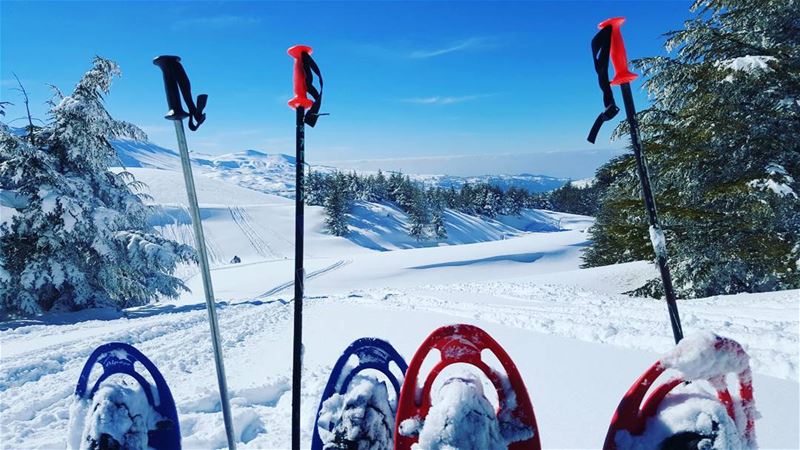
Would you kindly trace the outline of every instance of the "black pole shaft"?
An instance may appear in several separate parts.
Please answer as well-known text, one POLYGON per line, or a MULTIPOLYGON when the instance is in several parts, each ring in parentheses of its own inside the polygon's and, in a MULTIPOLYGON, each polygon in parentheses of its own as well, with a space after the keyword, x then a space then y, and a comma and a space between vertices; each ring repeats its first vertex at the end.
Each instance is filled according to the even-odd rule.
POLYGON ((297 107, 296 112, 296 178, 295 201, 296 205, 295 212, 295 260, 294 283, 294 320, 292 398, 292 450, 300 450, 300 420, 302 365, 302 311, 304 291, 304 263, 303 259, 304 237, 304 131, 305 127, 304 120, 305 111, 303 107, 297 107))
MULTIPOLYGON (((627 119, 630 127, 631 140, 641 183, 645 207, 647 211, 649 223, 651 230, 651 239, 654 230, 660 235, 661 231, 654 197, 652 193, 646 161, 643 154, 641 141, 633 98, 629 82, 621 85, 627 119)), ((663 284, 674 338, 676 343, 683 339, 683 334, 674 289, 665 251, 660 251, 658 247, 654 241, 654 248, 663 284)))

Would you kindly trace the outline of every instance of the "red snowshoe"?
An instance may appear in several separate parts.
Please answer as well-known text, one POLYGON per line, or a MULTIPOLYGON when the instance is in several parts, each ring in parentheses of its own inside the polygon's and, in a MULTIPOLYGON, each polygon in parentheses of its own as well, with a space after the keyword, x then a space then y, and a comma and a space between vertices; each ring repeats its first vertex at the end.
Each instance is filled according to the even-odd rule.
POLYGON ((509 356, 495 340, 481 329, 471 325, 452 325, 437 329, 424 341, 411 360, 400 395, 394 435, 395 450, 409 450, 426 432, 427 423, 449 421, 440 425, 454 429, 462 429, 469 431, 457 439, 466 438, 472 440, 471 446, 475 448, 493 448, 498 434, 502 441, 497 447, 513 450, 537 450, 541 448, 535 417, 528 392, 516 367, 509 356), (433 402, 431 389, 436 378, 446 367, 457 363, 466 363, 480 370, 491 382, 496 390, 499 406, 497 411, 485 411, 490 402, 482 395, 482 389, 478 381, 458 378, 446 380, 441 390, 446 391, 452 400, 433 418, 437 403, 433 402), (418 387, 420 367, 431 350, 440 350, 441 360, 436 364, 422 384, 418 387), (481 359, 481 352, 486 349, 491 350, 504 368, 505 375, 492 368, 481 359), (475 427, 487 424, 487 419, 495 422, 482 431, 475 427))
POLYGON ((704 449, 748 449, 756 447, 754 424, 756 412, 753 396, 752 377, 748 356, 738 342, 710 333, 704 333, 688 337, 681 341, 672 352, 663 357, 647 370, 628 390, 615 412, 604 443, 604 450, 623 450, 645 448, 665 450, 704 449), (728 389, 728 375, 735 375, 739 395, 735 398, 728 389), (676 371, 677 375, 661 383, 655 382, 668 368, 676 371))

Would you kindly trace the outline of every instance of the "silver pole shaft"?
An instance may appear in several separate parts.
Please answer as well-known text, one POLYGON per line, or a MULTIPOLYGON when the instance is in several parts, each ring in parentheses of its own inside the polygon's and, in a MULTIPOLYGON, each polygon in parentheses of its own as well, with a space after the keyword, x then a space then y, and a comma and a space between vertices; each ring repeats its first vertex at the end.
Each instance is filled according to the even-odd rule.
POLYGON ((189 206, 195 238, 196 247, 198 254, 208 314, 217 375, 223 416, 229 450, 236 450, 235 435, 230 407, 226 378, 220 341, 220 337, 213 290, 205 242, 195 186, 192 173, 185 133, 182 120, 174 120, 185 184, 187 189, 189 206))

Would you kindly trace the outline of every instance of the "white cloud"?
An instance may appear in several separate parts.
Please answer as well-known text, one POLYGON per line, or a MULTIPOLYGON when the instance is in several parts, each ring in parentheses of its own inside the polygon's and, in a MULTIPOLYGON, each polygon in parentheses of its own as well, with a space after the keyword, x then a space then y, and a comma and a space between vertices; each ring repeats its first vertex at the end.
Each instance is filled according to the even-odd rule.
POLYGON ((441 96, 419 97, 402 99, 401 102, 425 105, 445 105, 461 103, 475 100, 492 96, 493 94, 484 94, 480 95, 452 96, 441 96))
POLYGON ((490 39, 483 37, 473 37, 461 41, 455 42, 447 46, 438 49, 418 50, 413 51, 408 55, 412 58, 430 58, 456 52, 480 48, 489 48, 494 47, 494 43, 490 39))

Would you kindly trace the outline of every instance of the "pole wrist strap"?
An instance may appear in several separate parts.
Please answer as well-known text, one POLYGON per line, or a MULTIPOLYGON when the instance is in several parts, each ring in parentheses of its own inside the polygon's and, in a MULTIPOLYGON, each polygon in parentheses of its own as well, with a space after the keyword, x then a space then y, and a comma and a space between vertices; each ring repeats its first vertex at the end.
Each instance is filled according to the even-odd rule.
POLYGON ((314 127, 320 115, 320 110, 322 102, 323 84, 323 79, 319 67, 313 59, 308 53, 304 52, 302 55, 302 60, 306 86, 306 90, 313 100, 313 104, 306 113, 304 120, 307 125, 314 127), (319 90, 313 85, 314 77, 315 73, 319 81, 319 90))
POLYGON ((591 43, 595 68, 598 78, 598 82, 603 93, 603 99, 605 108, 603 112, 598 115, 588 135, 587 140, 592 143, 595 143, 597 135, 604 122, 611 120, 618 114, 619 110, 615 102, 611 87, 608 73, 611 41, 612 28, 610 25, 603 28, 596 34, 591 43))

